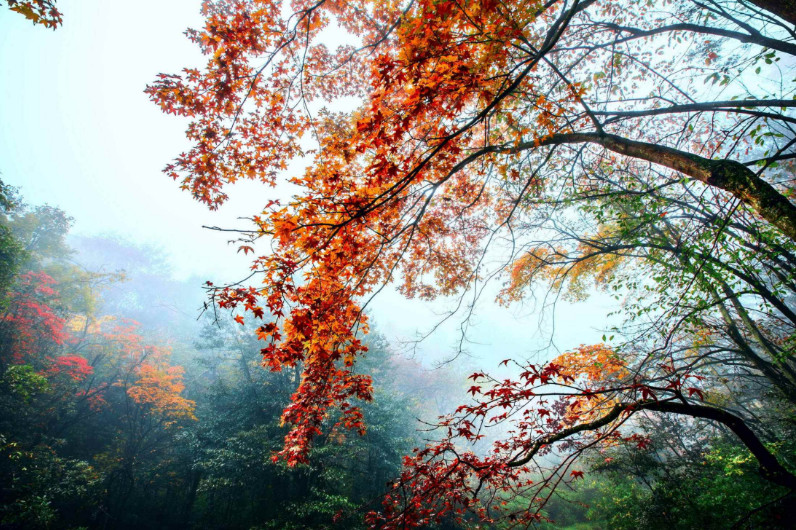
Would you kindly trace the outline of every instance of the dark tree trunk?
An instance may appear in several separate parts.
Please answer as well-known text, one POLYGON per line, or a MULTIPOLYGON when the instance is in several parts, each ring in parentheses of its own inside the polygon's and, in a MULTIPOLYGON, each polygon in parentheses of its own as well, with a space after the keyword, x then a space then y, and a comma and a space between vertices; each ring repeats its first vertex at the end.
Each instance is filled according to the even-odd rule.
POLYGON ((753 4, 760 8, 776 15, 792 24, 796 25, 796 0, 748 0, 753 4))

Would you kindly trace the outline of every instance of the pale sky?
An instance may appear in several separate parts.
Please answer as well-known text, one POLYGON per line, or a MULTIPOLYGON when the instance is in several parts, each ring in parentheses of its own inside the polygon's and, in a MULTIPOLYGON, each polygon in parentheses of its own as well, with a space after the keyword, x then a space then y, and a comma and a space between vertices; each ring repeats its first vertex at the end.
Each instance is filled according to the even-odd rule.
POLYGON ((55 31, 36 26, 5 8, 0 9, 0 119, 0 171, 5 182, 20 187, 23 196, 31 204, 47 203, 61 207, 75 218, 74 234, 116 233, 167 248, 177 275, 193 273, 219 275, 234 273, 247 263, 226 245, 227 236, 201 229, 202 224, 230 226, 237 215, 247 215, 259 208, 256 194, 233 194, 235 198, 252 199, 241 205, 238 199, 218 213, 211 213, 161 173, 162 167, 187 146, 183 133, 185 122, 163 114, 142 91, 158 72, 174 72, 185 66, 202 64, 203 58, 182 33, 188 26, 200 24, 200 0, 143 0, 135 2, 88 0, 60 0, 58 4, 64 14, 64 25, 55 31))
MULTIPOLYGON (((134 2, 99 0, 59 0, 58 5, 64 14, 64 25, 55 31, 36 26, 4 7, 0 8, 0 170, 5 183, 19 187, 27 203, 57 205, 75 218, 73 233, 86 236, 115 234, 134 241, 164 247, 179 278, 196 275, 219 283, 240 279, 247 271, 249 260, 226 243, 230 236, 202 229, 201 225, 247 227, 235 218, 258 212, 270 197, 268 188, 247 181, 229 189, 230 201, 217 212, 210 212, 161 173, 162 167, 187 146, 184 136, 185 121, 163 114, 142 92, 159 72, 174 73, 187 66, 202 66, 205 60, 182 33, 187 27, 201 25, 200 0, 141 0, 134 2)), ((522 357, 549 342, 550 318, 539 332, 539 316, 526 310, 495 308, 487 297, 475 320, 472 335, 480 344, 468 347, 475 357, 472 362, 489 366, 507 357, 522 357)), ((371 309, 376 325, 390 340, 409 339, 436 321, 443 306, 404 300, 394 293, 383 292, 371 309)), ((555 339, 561 349, 599 341, 610 305, 605 297, 596 297, 584 304, 560 304, 556 320, 555 339)), ((456 347, 458 319, 420 346, 420 355, 439 359, 456 347)))

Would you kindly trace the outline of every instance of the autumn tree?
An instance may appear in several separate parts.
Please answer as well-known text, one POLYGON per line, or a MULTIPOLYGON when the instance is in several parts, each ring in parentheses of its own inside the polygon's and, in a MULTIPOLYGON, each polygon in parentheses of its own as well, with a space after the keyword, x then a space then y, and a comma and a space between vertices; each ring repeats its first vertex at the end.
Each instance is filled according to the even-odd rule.
POLYGON ((252 216, 253 229, 241 234, 241 251, 257 254, 251 269, 263 279, 260 287, 231 286, 212 291, 220 307, 242 307, 257 319, 267 312, 277 319, 258 327, 266 365, 275 370, 300 366, 304 373, 282 420, 293 426, 281 454, 290 462, 302 462, 332 405, 342 410, 341 423, 360 432, 365 427, 355 401, 371 399, 370 379, 352 370, 368 326, 362 309, 384 285, 395 281, 404 295, 424 300, 469 292, 477 300, 489 279, 506 278, 503 302, 517 301, 538 279, 582 297, 594 282, 628 297, 626 340, 616 348, 600 345, 571 352, 547 364, 516 362, 519 378, 506 380, 473 373, 473 400, 442 422, 443 440, 414 454, 375 524, 406 528, 470 511, 488 521, 503 516, 519 525, 534 522, 554 486, 583 475, 574 462, 584 451, 607 444, 646 444, 631 427, 635 415, 670 414, 703 419, 731 430, 759 462, 764 477, 787 490, 796 489, 796 480, 759 438, 742 406, 705 398, 724 384, 728 395, 748 380, 774 389, 778 399, 793 404, 793 263, 796 222, 791 167, 796 142, 793 77, 796 31, 791 3, 754 1, 658 2, 577 0, 515 4, 495 2, 297 2, 231 1, 205 2, 206 26, 187 34, 209 57, 205 67, 162 76, 147 90, 164 111, 191 118, 187 134, 194 146, 168 166, 165 172, 212 209, 224 204, 227 185, 244 178, 276 186, 292 158, 312 156, 305 173, 283 177, 299 190, 290 202, 270 201, 252 216), (488 424, 514 422, 513 434, 484 455, 467 448, 488 424), (344 31, 351 43, 331 51, 324 43, 331 30, 344 31), (500 512, 504 494, 527 499, 524 509, 500 512), (354 98, 362 104, 352 112, 334 112, 322 107, 354 98), (563 451, 552 470, 538 460, 561 446, 563 451), (255 248, 263 238, 272 244, 267 251, 255 248))
POLYGON ((65 240, 71 219, 60 210, 48 206, 33 208, 9 201, 9 208, 0 219, 0 229, 5 236, 3 244, 12 267, 2 285, 0 312, 0 472, 3 485, 0 501, 0 526, 12 528, 47 528, 65 519, 81 525, 90 521, 99 505, 106 511, 117 506, 119 498, 113 498, 121 471, 137 471, 141 460, 155 461, 155 455, 171 444, 181 426, 194 421, 194 403, 184 397, 183 368, 170 362, 170 349, 150 344, 134 326, 96 313, 100 288, 118 275, 85 271, 70 261, 72 252, 65 240))
POLYGON ((35 24, 41 25, 47 28, 55 29, 63 23, 62 13, 55 6, 57 0, 6 0, 7 7, 12 11, 20 14, 35 24))

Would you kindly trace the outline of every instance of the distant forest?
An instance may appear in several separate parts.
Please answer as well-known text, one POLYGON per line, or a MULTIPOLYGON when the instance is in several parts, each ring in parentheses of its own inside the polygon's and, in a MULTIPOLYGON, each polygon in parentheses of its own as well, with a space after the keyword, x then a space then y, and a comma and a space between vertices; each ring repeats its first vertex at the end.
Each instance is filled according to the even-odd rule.
POLYGON ((0 328, 0 461, 0 521, 3 528, 283 528, 362 527, 363 510, 376 507, 387 483, 399 473, 402 456, 421 442, 415 418, 438 416, 462 390, 448 377, 392 353, 385 341, 372 334, 362 369, 374 374, 378 399, 363 407, 370 426, 364 436, 337 427, 318 439, 307 465, 290 467, 271 458, 282 446, 287 429, 279 421, 300 373, 300 368, 271 372, 262 367, 261 346, 252 330, 233 321, 230 313, 207 311, 197 320, 204 297, 198 279, 175 281, 161 252, 110 238, 68 238, 71 218, 52 206, 27 207, 5 186, 0 238, 3 277, 0 328))

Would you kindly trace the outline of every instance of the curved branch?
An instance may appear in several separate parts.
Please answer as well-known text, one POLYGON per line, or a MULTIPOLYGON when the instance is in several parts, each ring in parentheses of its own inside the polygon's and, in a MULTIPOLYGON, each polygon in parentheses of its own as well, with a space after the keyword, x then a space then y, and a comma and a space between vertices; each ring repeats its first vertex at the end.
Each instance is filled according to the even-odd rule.
POLYGON ((747 34, 735 31, 687 23, 674 24, 653 29, 654 30, 643 30, 635 28, 623 26, 611 23, 600 23, 600 25, 615 31, 630 33, 634 38, 639 38, 677 31, 684 31, 696 33, 709 34, 734 39, 740 42, 755 44, 767 48, 777 50, 790 55, 796 55, 796 44, 778 39, 770 38, 760 34, 747 34))
POLYGON ((511 467, 519 467, 528 463, 538 452, 543 447, 565 439, 587 430, 596 430, 609 424, 625 413, 631 415, 642 410, 677 414, 714 421, 727 427, 734 433, 752 454, 760 465, 759 470, 763 478, 776 484, 796 491, 796 476, 782 466, 776 458, 765 446, 756 435, 746 424, 743 419, 727 411, 706 405, 698 405, 676 401, 650 401, 617 404, 605 415, 591 422, 579 424, 537 441, 522 458, 512 460, 506 464, 511 467))
POLYGON ((739 438, 760 464, 760 472, 763 478, 775 484, 791 489, 796 491, 796 476, 782 466, 773 454, 769 451, 756 435, 746 424, 743 419, 727 411, 706 405, 697 405, 686 403, 670 401, 663 401, 644 404, 639 408, 658 412, 671 413, 706 419, 720 423, 729 428, 739 438))
POLYGON ((569 134, 557 134, 531 142, 525 142, 513 148, 507 148, 503 151, 520 151, 540 146, 576 143, 592 143, 600 145, 611 151, 630 157, 644 160, 673 169, 711 186, 727 191, 747 205, 754 209, 759 215, 778 228, 790 239, 796 241, 796 206, 772 186, 744 165, 736 161, 725 159, 714 160, 676 149, 660 145, 636 141, 610 134, 588 133, 571 133, 569 134))
POLYGON ((596 132, 555 134, 510 146, 488 146, 473 152, 455 165, 443 180, 449 178, 483 156, 490 153, 518 153, 544 146, 589 143, 598 144, 613 152, 667 167, 696 179, 709 186, 727 191, 758 213, 764 219, 777 228, 791 240, 796 241, 796 206, 770 184, 761 178, 742 163, 727 159, 709 159, 684 151, 660 145, 632 140, 615 135, 596 132))
MULTIPOLYGON (((775 100, 734 100, 674 105, 660 108, 625 111, 592 111, 595 116, 609 116, 611 121, 625 117, 644 117, 663 114, 698 112, 716 112, 720 111, 731 112, 736 109, 748 110, 759 107, 796 107, 796 100, 786 100, 779 99, 775 100)), ((786 116, 781 116, 768 113, 759 113, 755 112, 754 115, 760 115, 787 122, 796 122, 796 119, 786 116)))

